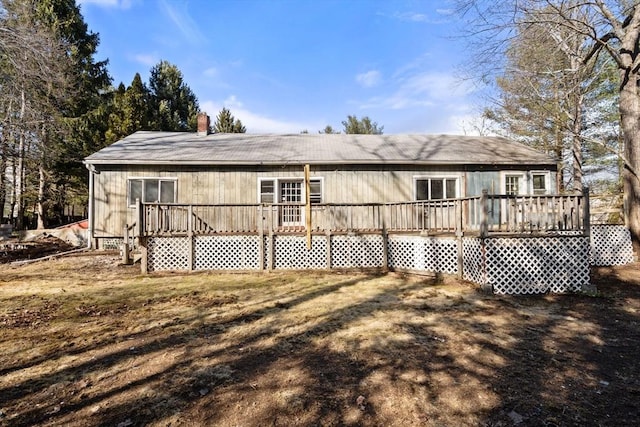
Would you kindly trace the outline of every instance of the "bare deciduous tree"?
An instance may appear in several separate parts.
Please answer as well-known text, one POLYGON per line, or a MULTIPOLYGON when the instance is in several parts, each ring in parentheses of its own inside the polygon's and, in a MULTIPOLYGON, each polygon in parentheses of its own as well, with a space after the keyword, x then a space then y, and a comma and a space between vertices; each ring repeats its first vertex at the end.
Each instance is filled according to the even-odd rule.
POLYGON ((482 70, 481 77, 488 79, 492 73, 505 66, 504 54, 517 32, 518 26, 525 22, 543 26, 549 29, 552 36, 557 36, 556 45, 560 49, 572 39, 581 40, 580 48, 584 55, 576 55, 570 66, 582 68, 590 66, 598 53, 606 53, 616 64, 620 78, 619 95, 619 110, 624 146, 621 156, 624 167, 623 177, 626 221, 636 242, 640 241, 640 6, 632 0, 459 0, 459 9, 470 22, 468 26, 476 55, 477 70, 482 70))
POLYGON ((0 200, 2 209, 8 196, 11 200, 11 215, 15 218, 17 227, 21 229, 28 195, 30 195, 38 217, 38 226, 43 227, 43 207, 49 162, 51 154, 49 143, 52 134, 63 132, 64 126, 61 120, 61 104, 64 98, 70 96, 71 67, 66 54, 66 48, 50 29, 40 23, 35 16, 35 2, 28 0, 4 0, 2 4, 0 32, 0 122, 1 130, 0 149, 2 153, 2 174, 4 180, 0 200))

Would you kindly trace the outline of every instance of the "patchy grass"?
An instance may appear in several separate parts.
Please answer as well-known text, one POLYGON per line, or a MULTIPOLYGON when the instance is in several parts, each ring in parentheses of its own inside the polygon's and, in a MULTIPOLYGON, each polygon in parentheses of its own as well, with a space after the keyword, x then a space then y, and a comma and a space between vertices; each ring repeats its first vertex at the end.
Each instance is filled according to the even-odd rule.
POLYGON ((219 274, 215 273, 139 275, 137 267, 120 266, 116 258, 105 256, 82 256, 17 267, 0 265, 0 425, 160 425, 404 425, 631 425, 637 423, 640 368, 636 361, 639 347, 640 274, 636 265, 595 271, 598 296, 499 297, 481 294, 471 285, 454 280, 395 274, 321 273, 219 274))

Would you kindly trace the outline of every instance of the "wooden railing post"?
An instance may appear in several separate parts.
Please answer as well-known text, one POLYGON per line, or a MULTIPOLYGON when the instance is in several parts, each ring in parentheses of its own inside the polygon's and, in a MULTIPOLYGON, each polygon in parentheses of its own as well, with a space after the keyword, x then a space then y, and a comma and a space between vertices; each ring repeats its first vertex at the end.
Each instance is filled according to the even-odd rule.
POLYGON ((388 240, 387 219, 387 214, 391 206, 387 204, 382 206, 383 213, 382 218, 382 225, 381 223, 382 228, 381 233, 382 231, 383 247, 383 269, 388 271, 389 265, 388 240))
POLYGON ((193 221, 193 205, 189 205, 187 212, 188 217, 187 218, 187 235, 189 242, 188 248, 189 247, 187 260, 189 269, 191 272, 194 268, 194 257, 195 245, 193 221))
POLYGON ((480 206, 480 237, 485 239, 488 235, 488 217, 489 215, 487 202, 488 200, 488 190, 483 189, 479 200, 480 206))
POLYGON ((146 236, 147 232, 146 215, 145 208, 140 199, 136 199, 136 205, 134 233, 135 233, 134 238, 137 238, 138 242, 138 246, 141 257, 140 261, 141 265, 141 274, 148 274, 148 261, 147 240, 146 236))
POLYGON ((257 226, 258 230, 259 246, 259 269, 263 271, 265 266, 264 257, 265 253, 264 232, 264 205, 260 204, 258 208, 257 226))
POLYGON ((143 207, 140 199, 136 199, 135 223, 135 237, 141 237, 145 229, 145 225, 143 221, 144 213, 143 207))
POLYGON ((131 248, 129 244, 129 228, 128 224, 125 224, 123 232, 122 258, 122 260, 123 264, 127 265, 131 264, 131 260, 130 253, 131 248))
POLYGON ((269 256, 267 258, 267 270, 270 271, 273 269, 274 263, 274 256, 275 258, 274 249, 275 248, 274 241, 274 229, 275 225, 274 218, 274 208, 273 204, 268 206, 269 211, 268 220, 268 252, 269 256))
POLYGON ((458 268, 458 277, 462 279, 464 276, 464 256, 463 235, 462 204, 462 199, 457 199, 454 205, 455 219, 456 223, 455 226, 455 231, 457 242, 458 268))
POLYGON ((590 206, 589 189, 586 185, 582 190, 583 202, 583 225, 584 235, 588 237, 590 236, 590 206))

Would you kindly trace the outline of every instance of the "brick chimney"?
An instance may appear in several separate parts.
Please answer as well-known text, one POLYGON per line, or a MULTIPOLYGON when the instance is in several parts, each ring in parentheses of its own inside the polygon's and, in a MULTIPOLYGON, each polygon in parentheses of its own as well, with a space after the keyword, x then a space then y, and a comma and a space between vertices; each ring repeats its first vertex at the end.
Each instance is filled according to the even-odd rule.
POLYGON ((201 136, 205 136, 209 134, 210 124, 210 117, 205 113, 207 112, 199 112, 197 118, 197 134, 201 136))

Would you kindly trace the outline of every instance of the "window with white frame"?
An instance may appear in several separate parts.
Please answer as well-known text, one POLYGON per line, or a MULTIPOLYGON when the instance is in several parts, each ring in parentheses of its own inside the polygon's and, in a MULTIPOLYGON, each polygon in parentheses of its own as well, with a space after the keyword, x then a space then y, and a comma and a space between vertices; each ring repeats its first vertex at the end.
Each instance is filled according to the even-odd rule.
POLYGON ((458 197, 458 179, 453 177, 419 177, 415 179, 415 200, 435 200, 455 198, 458 197))
POLYGON ((132 178, 128 180, 128 205, 131 207, 136 205, 136 199, 146 203, 176 203, 176 191, 177 181, 174 177, 169 179, 163 178, 132 178))
POLYGON ((532 171, 530 172, 508 172, 503 174, 503 182, 502 182, 504 194, 511 195, 522 195, 526 194, 533 195, 542 195, 549 194, 551 187, 551 175, 549 171, 532 171))
POLYGON ((275 179, 262 179, 259 183, 259 203, 264 203, 269 204, 275 202, 275 179))
POLYGON ((544 195, 548 193, 548 189, 549 185, 548 184, 549 174, 546 172, 531 172, 532 186, 532 190, 534 195, 544 195))
MULTIPOLYGON (((304 191, 304 180, 297 178, 259 178, 259 203, 302 203, 304 191)), ((310 200, 312 204, 319 204, 323 202, 323 178, 310 178, 310 200)))
POLYGON ((505 195, 517 195, 521 194, 523 177, 521 174, 507 174, 504 179, 505 195))
POLYGON ((322 181, 319 179, 310 179, 310 200, 311 204, 318 204, 322 203, 323 199, 322 194, 322 181))

